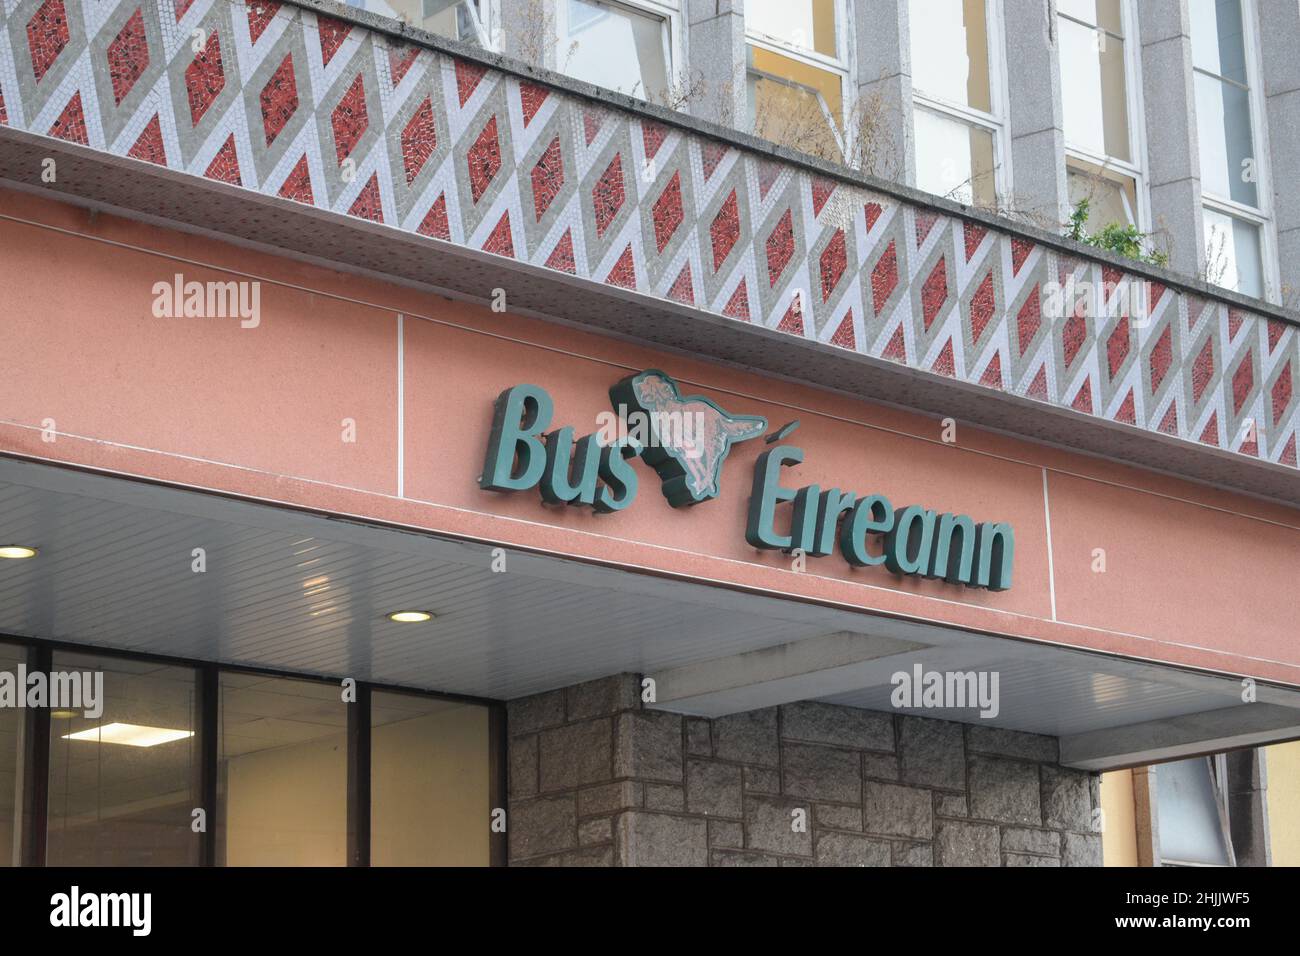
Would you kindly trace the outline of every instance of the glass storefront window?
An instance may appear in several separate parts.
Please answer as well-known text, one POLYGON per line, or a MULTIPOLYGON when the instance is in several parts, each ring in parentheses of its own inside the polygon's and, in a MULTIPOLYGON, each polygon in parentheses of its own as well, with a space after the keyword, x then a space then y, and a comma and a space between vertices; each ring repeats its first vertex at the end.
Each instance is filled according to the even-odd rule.
POLYGON ((1205 253, 1207 279, 1214 284, 1255 297, 1263 297, 1265 289, 1261 237, 1261 226, 1207 207, 1204 211, 1205 253))
MULTIPOLYGON (((25 724, 24 711, 16 707, 0 708, 0 866, 16 866, 20 863, 23 804, 22 797, 23 780, 22 769, 25 747, 25 724)), ((19 666, 27 662, 27 650, 19 646, 0 644, 0 670, 13 675, 16 682, 19 666)))
POLYGON ((839 160, 843 157, 834 122, 842 110, 842 80, 838 74, 751 44, 748 49, 749 65, 747 84, 747 100, 750 128, 754 135, 824 159, 839 160))
POLYGON ((485 866, 489 864, 489 714, 485 706, 401 693, 374 691, 371 700, 371 864, 378 866, 485 866))
POLYGON ((942 114, 918 107, 914 113, 917 185, 920 189, 967 204, 994 205, 996 197, 993 136, 987 129, 971 124, 965 123, 942 114))
POLYGON ((669 94, 671 53, 667 19, 649 13, 589 0, 559 0, 557 65, 562 72, 602 87, 654 102, 663 102, 669 94))
POLYGON ((837 57, 836 17, 835 0, 746 0, 744 11, 747 30, 802 49, 810 50, 831 57, 837 57))
POLYGON ((988 37, 985 0, 910 0, 912 78, 915 89, 927 96, 985 112, 992 112, 988 37))
POLYGON ((199 861, 199 835, 192 828, 192 811, 201 805, 199 793, 200 754, 196 708, 196 672, 189 668, 104 656, 58 652, 52 656, 55 673, 79 672, 85 681, 102 672, 102 714, 88 717, 83 709, 52 709, 50 725, 47 864, 53 866, 118 865, 194 865, 199 861))
POLYGON ((224 672, 220 679, 217 860, 224 865, 279 865, 312 866, 345 865, 347 850, 347 707, 339 684, 224 672))

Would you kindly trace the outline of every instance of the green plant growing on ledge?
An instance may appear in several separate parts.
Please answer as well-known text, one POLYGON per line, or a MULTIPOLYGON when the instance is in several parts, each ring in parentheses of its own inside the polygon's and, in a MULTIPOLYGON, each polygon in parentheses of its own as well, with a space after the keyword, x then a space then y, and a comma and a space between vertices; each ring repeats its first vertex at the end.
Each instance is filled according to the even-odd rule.
POLYGON ((1149 236, 1140 232, 1134 224, 1124 225, 1112 222, 1103 227, 1100 233, 1089 234, 1086 229, 1090 213, 1090 200, 1082 197, 1075 206, 1066 224, 1065 236, 1093 247, 1109 251, 1127 258, 1159 266, 1168 266, 1168 253, 1153 248, 1149 251, 1143 246, 1149 236))

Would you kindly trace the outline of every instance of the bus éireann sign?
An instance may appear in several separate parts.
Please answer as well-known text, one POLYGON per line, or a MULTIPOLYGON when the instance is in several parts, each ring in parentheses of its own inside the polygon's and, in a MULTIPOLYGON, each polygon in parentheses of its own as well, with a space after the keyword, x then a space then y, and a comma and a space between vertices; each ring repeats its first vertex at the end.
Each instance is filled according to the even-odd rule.
MULTIPOLYGON (((480 485, 488 491, 521 491, 536 487, 546 503, 582 505, 604 513, 620 511, 634 503, 639 476, 630 459, 640 457, 659 476, 662 493, 673 507, 690 507, 720 495, 722 467, 733 445, 762 436, 769 426, 765 417, 733 414, 704 396, 683 396, 676 381, 662 371, 651 369, 626 377, 608 390, 615 411, 598 415, 599 430, 578 438, 573 427, 551 428, 555 408, 549 393, 537 385, 519 384, 498 395, 480 485)), ((1011 587, 1015 533, 1007 522, 976 522, 967 515, 935 512, 920 505, 894 506, 886 496, 808 485, 795 489, 781 485, 782 470, 805 460, 802 448, 781 443, 759 455, 754 470, 745 536, 751 546, 826 557, 836 550, 854 567, 884 566, 888 571, 998 591, 1011 587), (788 531, 777 530, 777 507, 791 501, 788 531)), ((779 440, 793 430, 789 425, 768 441, 779 440)))

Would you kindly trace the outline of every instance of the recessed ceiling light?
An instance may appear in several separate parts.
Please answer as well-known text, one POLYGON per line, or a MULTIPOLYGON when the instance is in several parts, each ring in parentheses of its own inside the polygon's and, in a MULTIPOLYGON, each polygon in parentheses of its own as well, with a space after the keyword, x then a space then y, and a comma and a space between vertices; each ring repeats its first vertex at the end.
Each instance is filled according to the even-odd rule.
POLYGON ((38 552, 36 548, 18 545, 6 545, 0 547, 0 558, 11 559, 26 559, 35 557, 38 552))
POLYGON ((425 610, 398 610, 390 613, 386 615, 389 620, 401 623, 415 623, 428 621, 434 617, 433 613, 425 610))
POLYGON ((194 736, 194 731, 163 728, 116 722, 75 733, 63 735, 63 739, 112 743, 140 747, 150 747, 194 736))

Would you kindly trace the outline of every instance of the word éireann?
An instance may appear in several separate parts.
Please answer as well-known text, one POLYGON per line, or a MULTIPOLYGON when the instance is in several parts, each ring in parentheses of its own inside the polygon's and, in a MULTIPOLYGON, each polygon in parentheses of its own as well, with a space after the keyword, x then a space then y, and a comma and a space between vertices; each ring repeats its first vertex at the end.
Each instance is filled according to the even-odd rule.
POLYGON ((832 488, 823 491, 816 483, 795 490, 780 485, 781 468, 804 461, 803 449, 782 444, 760 455, 755 468, 745 537, 753 547, 791 552, 797 549, 810 556, 827 556, 838 547, 846 562, 856 567, 882 565, 895 574, 913 575, 997 591, 1011 587, 1014 546, 1013 528, 1007 523, 975 523, 969 516, 946 513, 938 514, 917 504, 895 508, 883 494, 861 495, 832 488), (777 505, 792 501, 793 505, 789 534, 781 534, 775 527, 777 505))

